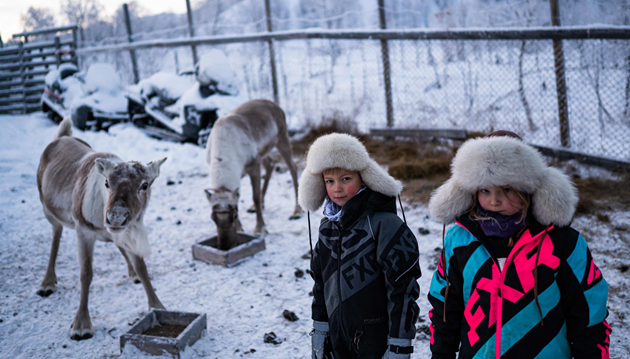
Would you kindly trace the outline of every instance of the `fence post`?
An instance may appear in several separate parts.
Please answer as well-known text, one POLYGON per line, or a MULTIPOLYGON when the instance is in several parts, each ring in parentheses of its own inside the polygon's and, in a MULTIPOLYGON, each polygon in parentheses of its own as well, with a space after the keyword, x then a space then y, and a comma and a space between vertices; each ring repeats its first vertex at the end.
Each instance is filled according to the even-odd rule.
MULTIPOLYGON (((186 0, 187 14, 189 32, 190 38, 194 38, 194 33, 192 15, 190 3, 190 0, 186 0)), ((193 60, 193 66, 197 65, 198 60, 196 48, 195 44, 191 45, 193 60)))
POLYGON ((23 114, 27 114, 26 107, 26 99, 25 78, 25 73, 23 57, 24 55, 24 51, 23 46, 24 44, 21 40, 18 45, 18 58, 20 65, 20 77, 22 92, 23 110, 23 114))
MULTIPOLYGON (((567 91, 565 73, 565 67, 563 51, 562 40, 558 39, 553 40, 554 61, 555 65, 557 95, 561 146, 564 147, 570 147, 570 131, 568 113, 567 91)), ((551 21, 551 26, 560 26, 560 18, 559 13, 558 0, 549 0, 550 7, 551 21)))
MULTIPOLYGON (((387 127, 394 127, 394 121, 392 97, 391 84, 390 65, 388 44, 387 40, 383 39, 381 40, 381 46, 384 78, 385 96, 386 103, 387 123, 387 127)), ((386 29, 386 22, 384 4, 384 0, 378 0, 379 22, 380 29, 386 29)))
POLYGON ((54 42, 55 50, 55 55, 57 68, 59 68, 59 67, 61 63, 61 54, 60 47, 61 49, 59 36, 55 36, 54 42))
MULTIPOLYGON (((123 3, 123 8, 125 20, 126 28, 128 36, 128 42, 131 43, 133 42, 133 39, 127 3, 123 3)), ((135 50, 129 50, 131 58, 132 64, 132 68, 134 79, 134 83, 137 84, 139 80, 135 50)))
POLYGON ((75 50, 78 49, 77 31, 78 27, 76 27, 71 30, 72 32, 73 43, 71 46, 71 61, 74 65, 78 67, 78 55, 77 55, 75 50))
MULTIPOLYGON (((272 82, 274 98, 274 103, 279 104, 278 86, 276 69, 275 58, 275 54, 273 44, 273 40, 269 38, 268 42, 270 55, 270 64, 271 68, 272 82)), ((269 0, 265 0, 265 4, 266 24, 268 32, 272 32, 272 28, 270 10, 270 4, 269 0)))

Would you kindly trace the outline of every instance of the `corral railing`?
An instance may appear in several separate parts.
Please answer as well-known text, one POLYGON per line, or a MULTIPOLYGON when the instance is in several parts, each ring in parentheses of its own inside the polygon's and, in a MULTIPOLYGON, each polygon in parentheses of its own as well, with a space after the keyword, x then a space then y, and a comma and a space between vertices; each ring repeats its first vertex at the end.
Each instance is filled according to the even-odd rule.
POLYGON ((316 124, 325 119, 354 119, 364 131, 374 127, 442 129, 461 129, 484 132, 500 129, 512 130, 534 145, 571 151, 630 163, 630 27, 545 27, 513 29, 389 30, 320 30, 290 31, 227 36, 144 41, 80 49, 78 53, 85 65, 98 61, 113 62, 128 83, 132 82, 131 62, 126 51, 134 49, 141 79, 161 70, 172 71, 193 65, 189 46, 195 45, 200 55, 210 48, 220 48, 226 53, 250 98, 274 98, 268 42, 273 42, 280 105, 285 109, 291 128, 316 124), (562 40, 564 47, 562 70, 557 67, 552 40, 562 40), (391 84, 393 118, 387 110, 385 90, 387 83, 391 84), (559 107, 564 113, 566 134, 562 137, 559 107), (565 90, 557 91, 557 76, 564 77, 565 90), (383 55, 381 40, 387 40, 389 47, 387 57, 383 55))
POLYGON ((76 33, 77 25, 44 29, 12 35, 22 40, 16 45, 0 48, 0 114, 13 113, 27 113, 39 110, 41 96, 44 91, 44 77, 52 67, 58 66, 62 63, 67 62, 78 63, 74 51, 76 47, 76 33), (35 41, 29 43, 29 37, 35 41))

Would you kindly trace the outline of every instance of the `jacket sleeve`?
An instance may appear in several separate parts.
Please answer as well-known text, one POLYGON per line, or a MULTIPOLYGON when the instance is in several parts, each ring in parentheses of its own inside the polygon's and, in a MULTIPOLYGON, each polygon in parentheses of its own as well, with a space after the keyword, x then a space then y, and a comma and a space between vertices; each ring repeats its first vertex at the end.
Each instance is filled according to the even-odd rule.
POLYGON ((594 262, 585 240, 579 233, 575 232, 576 239, 567 242, 575 243, 574 249, 565 252, 565 262, 558 274, 558 281, 567 324, 567 333, 571 348, 572 356, 577 359, 594 358, 600 359, 609 357, 609 340, 611 329, 605 319, 608 314, 607 307, 608 285, 599 269, 594 262))
POLYGON ((464 309, 464 303, 462 293, 463 280, 456 261, 452 251, 447 251, 449 240, 449 233, 446 234, 445 241, 445 245, 438 261, 438 267, 433 275, 428 298, 433 308, 429 311, 431 337, 430 342, 430 347, 433 359, 454 359, 460 346, 460 328, 462 321, 464 309), (447 287, 446 277, 448 277, 448 295, 446 289, 447 287), (446 316, 443 315, 446 309, 446 316))
POLYGON ((328 322, 329 319, 325 304, 324 287, 324 283, 322 277, 322 273, 321 264, 319 256, 319 249, 321 241, 318 241, 315 247, 311 263, 311 274, 314 280, 313 291, 312 314, 312 320, 320 322, 328 322))
POLYGON ((377 248, 378 261, 382 268, 384 275, 388 301, 389 337, 393 338, 410 339, 415 338, 416 329, 415 325, 419 312, 419 308, 416 302, 419 296, 419 287, 417 280, 421 275, 421 270, 419 264, 419 253, 417 241, 410 229, 397 216, 392 214, 376 225, 377 228, 372 228, 376 233, 378 243, 377 248))

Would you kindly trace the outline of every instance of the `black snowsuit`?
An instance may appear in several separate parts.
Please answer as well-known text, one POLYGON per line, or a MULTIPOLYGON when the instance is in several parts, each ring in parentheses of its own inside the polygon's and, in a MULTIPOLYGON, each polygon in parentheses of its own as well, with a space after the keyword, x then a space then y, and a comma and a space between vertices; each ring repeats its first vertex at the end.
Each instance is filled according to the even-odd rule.
POLYGON ((331 342, 336 359, 355 358, 381 358, 387 349, 387 337, 411 339, 415 337, 415 325, 419 312, 416 301, 419 296, 419 287, 417 280, 421 276, 417 241, 411 231, 396 214, 395 197, 389 197, 367 188, 347 202, 342 208, 342 213, 338 222, 331 222, 325 217, 320 224, 318 241, 315 248, 312 264, 312 273, 315 283, 313 290, 312 319, 317 321, 329 323, 331 342))

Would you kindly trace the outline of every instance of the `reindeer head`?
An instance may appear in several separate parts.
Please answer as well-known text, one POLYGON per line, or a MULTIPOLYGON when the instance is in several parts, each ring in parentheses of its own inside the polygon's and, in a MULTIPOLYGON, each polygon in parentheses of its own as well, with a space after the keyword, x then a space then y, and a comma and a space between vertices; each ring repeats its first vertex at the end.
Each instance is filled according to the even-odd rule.
POLYGON ((105 178, 105 185, 108 192, 108 196, 104 220, 107 231, 113 234, 117 234, 126 230, 130 224, 140 222, 148 204, 150 196, 150 188, 153 182, 158 176, 160 167, 166 159, 166 158, 150 163, 146 166, 134 161, 116 163, 104 158, 97 158, 95 162, 97 169, 105 178))
POLYGON ((238 207, 239 191, 238 189, 231 191, 225 188, 221 188, 217 189, 205 189, 206 196, 212 208, 212 215, 211 217, 219 230, 225 230, 233 228, 236 230, 238 219, 238 207))

